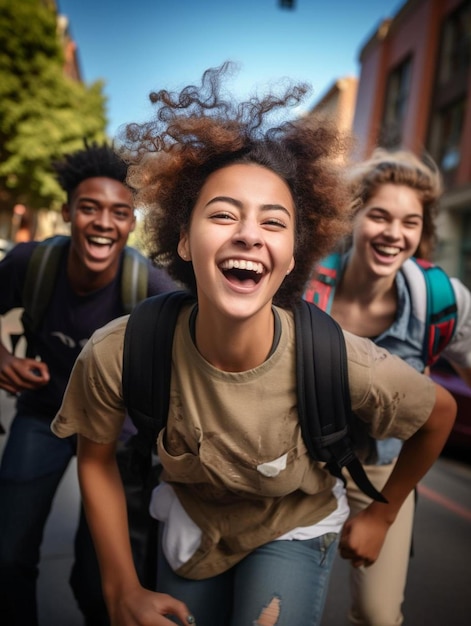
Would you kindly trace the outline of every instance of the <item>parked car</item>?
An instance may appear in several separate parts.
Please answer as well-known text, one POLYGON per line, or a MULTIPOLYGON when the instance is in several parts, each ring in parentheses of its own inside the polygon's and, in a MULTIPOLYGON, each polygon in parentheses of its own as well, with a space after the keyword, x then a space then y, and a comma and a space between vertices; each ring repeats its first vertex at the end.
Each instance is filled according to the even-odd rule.
POLYGON ((471 450, 471 389, 455 372, 450 365, 443 360, 439 360, 433 367, 431 373, 432 378, 448 390, 454 397, 458 406, 458 411, 456 420, 453 428, 446 445, 471 450))

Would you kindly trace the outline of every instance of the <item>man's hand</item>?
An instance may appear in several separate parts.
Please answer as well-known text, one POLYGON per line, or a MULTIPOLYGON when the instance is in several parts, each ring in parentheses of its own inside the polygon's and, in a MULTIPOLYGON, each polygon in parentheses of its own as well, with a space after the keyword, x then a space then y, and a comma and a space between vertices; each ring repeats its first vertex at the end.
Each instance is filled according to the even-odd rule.
POLYGON ((37 389, 47 384, 50 379, 49 371, 46 364, 30 358, 19 358, 5 351, 0 355, 0 387, 10 393, 15 394, 27 389, 37 389))

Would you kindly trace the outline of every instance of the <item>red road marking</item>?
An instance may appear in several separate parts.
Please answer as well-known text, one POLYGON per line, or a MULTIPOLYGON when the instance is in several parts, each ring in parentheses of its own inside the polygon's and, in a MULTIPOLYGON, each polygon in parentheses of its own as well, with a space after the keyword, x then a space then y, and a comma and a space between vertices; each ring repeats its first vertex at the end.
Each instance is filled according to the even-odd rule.
POLYGON ((471 522, 471 510, 464 507, 450 499, 431 489, 425 486, 426 485, 419 484, 418 487, 419 494, 433 501, 461 517, 471 522))

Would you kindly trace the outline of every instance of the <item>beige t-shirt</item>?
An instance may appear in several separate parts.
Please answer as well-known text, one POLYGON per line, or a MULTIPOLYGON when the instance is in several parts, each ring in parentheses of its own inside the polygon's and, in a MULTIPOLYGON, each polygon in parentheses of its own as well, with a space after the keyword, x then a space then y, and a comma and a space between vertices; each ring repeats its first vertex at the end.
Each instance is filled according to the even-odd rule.
MULTIPOLYGON (((225 570, 255 548, 297 527, 313 525, 335 510, 336 502, 332 494, 333 477, 309 457, 301 435, 296 406, 295 347, 294 321, 290 312, 278 308, 282 329, 278 345, 271 356, 257 368, 243 372, 223 372, 213 367, 200 355, 191 338, 188 307, 180 315, 174 336, 170 406, 167 428, 159 434, 157 449, 163 468, 162 478, 172 484, 183 507, 202 532, 201 547, 177 573, 192 578, 205 578, 225 570)), ((400 360, 367 340, 345 333, 352 407, 359 418, 368 424, 370 434, 377 438, 392 437, 407 439, 421 426, 431 412, 435 397, 433 383, 400 360)), ((123 341, 127 317, 122 317, 95 332, 76 362, 60 410, 51 427, 60 438, 79 433, 97 442, 109 442, 118 438, 124 417, 121 384, 123 341)))

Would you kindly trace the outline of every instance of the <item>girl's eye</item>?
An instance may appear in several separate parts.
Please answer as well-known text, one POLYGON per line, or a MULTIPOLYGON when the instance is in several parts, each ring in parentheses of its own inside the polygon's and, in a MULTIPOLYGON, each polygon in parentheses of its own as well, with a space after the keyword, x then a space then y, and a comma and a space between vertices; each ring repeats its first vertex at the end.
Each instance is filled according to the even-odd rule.
POLYGON ((222 213, 218 213, 211 215, 211 219, 222 221, 229 221, 234 219, 234 218, 230 213, 224 212, 220 212, 222 213))
POLYGON ((278 219, 274 218, 270 218, 264 222, 264 224, 270 227, 272 227, 284 229, 286 228, 286 224, 282 221, 278 219))
POLYGON ((381 222, 385 221, 385 217, 383 215, 375 214, 370 214, 370 219, 371 219, 376 222, 381 222))

